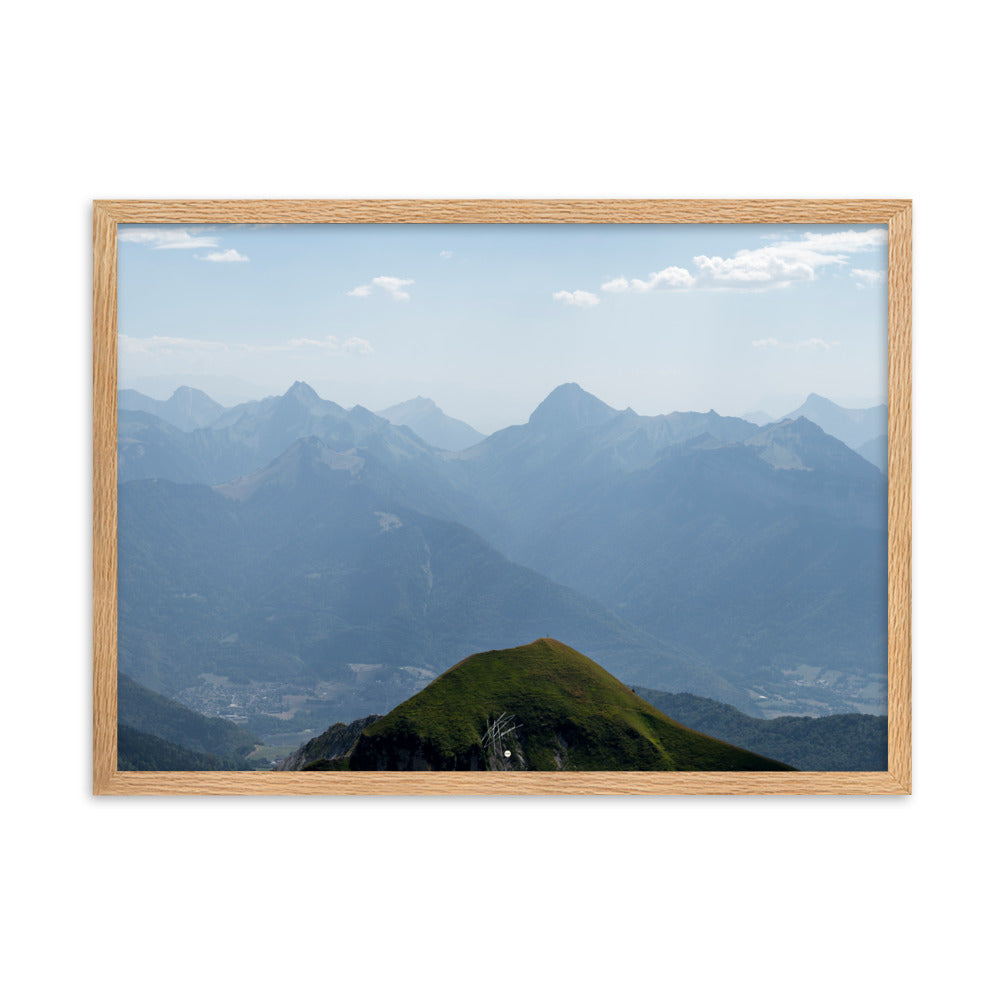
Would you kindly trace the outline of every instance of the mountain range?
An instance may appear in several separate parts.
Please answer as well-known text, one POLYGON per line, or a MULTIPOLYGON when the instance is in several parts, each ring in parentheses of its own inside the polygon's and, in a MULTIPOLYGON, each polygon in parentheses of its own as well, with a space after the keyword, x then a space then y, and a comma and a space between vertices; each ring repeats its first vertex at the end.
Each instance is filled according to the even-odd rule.
POLYGON ((287 729, 387 712, 458 660, 483 649, 516 647, 554 633, 631 684, 713 698, 760 716, 885 710, 886 487, 884 474, 804 416, 764 426, 710 412, 645 417, 611 408, 573 383, 556 388, 523 425, 506 428, 461 451, 444 450, 364 407, 341 408, 299 381, 286 394, 222 410, 209 425, 186 430, 145 409, 119 411, 119 656, 122 669, 141 683, 201 710, 224 696, 242 705, 248 720, 287 729))
POLYGON ((888 463, 887 453, 888 443, 888 407, 884 404, 867 408, 851 409, 839 406, 827 398, 812 393, 798 409, 789 414, 786 419, 805 417, 820 427, 828 434, 841 440, 886 474, 888 463))
MULTIPOLYGON (((840 674, 826 680, 844 692, 836 710, 855 710, 851 700, 884 671, 886 596, 886 478, 849 448, 802 417, 763 427, 710 413, 644 417, 610 408, 574 384, 556 388, 523 426, 508 428, 448 461, 460 488, 490 499, 492 521, 472 524, 494 545, 514 559, 597 600, 647 632, 687 648, 740 687, 766 686, 806 664, 840 674)), ((833 690, 814 692, 832 706, 833 690)), ((796 707, 810 711, 807 697, 796 707)))
POLYGON ((387 473, 372 459, 335 452, 316 438, 302 438, 261 471, 215 488, 153 480, 121 484, 119 492, 119 660, 122 669, 142 682, 175 695, 193 686, 204 673, 243 681, 296 683, 312 689, 322 681, 347 717, 363 714, 414 692, 448 665, 478 649, 528 641, 533 634, 554 630, 638 680, 684 686, 727 701, 746 705, 746 694, 670 644, 644 633, 594 601, 506 558, 468 528, 390 502, 382 488, 387 473))
POLYGON ((887 433, 888 407, 884 404, 862 409, 850 409, 838 406, 830 400, 812 392, 800 407, 786 416, 790 419, 804 416, 832 436, 836 437, 852 448, 857 449, 866 443, 887 433))

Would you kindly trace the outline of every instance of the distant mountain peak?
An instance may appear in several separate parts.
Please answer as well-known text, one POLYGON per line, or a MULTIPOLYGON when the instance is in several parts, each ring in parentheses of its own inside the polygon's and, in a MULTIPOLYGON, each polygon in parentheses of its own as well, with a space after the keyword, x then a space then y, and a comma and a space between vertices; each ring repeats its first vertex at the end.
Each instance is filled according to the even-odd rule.
POLYGON ((378 411, 380 416, 384 416, 388 419, 393 419, 397 417, 404 417, 412 418, 435 413, 443 413, 432 399, 419 395, 408 400, 390 407, 382 411, 378 411))
POLYGON ((303 401, 313 402, 321 399, 309 384, 303 381, 296 381, 286 392, 283 396, 303 401))
POLYGON ((850 447, 855 449, 872 439, 887 433, 888 410, 885 404, 857 409, 843 407, 827 398, 815 393, 810 393, 805 402, 786 417, 805 416, 827 433, 838 438, 850 447))
POLYGON ((804 416, 789 417, 768 426, 746 440, 746 445, 757 450, 759 458, 778 469, 809 471, 816 469, 850 471, 855 475, 862 474, 863 462, 858 462, 860 456, 839 439, 826 433, 818 424, 804 416))
POLYGON ((532 413, 529 419, 529 425, 544 430, 568 430, 597 426, 613 419, 619 413, 575 382, 562 384, 553 390, 532 413))
POLYGON ((225 408, 201 390, 185 385, 176 388, 167 400, 160 401, 130 389, 120 390, 118 396, 119 407, 128 410, 137 410, 150 414, 184 431, 191 431, 198 428, 209 426, 225 412, 225 408))
POLYGON ((379 411, 377 415, 398 426, 406 426, 433 447, 451 451, 460 451, 479 443, 484 437, 480 432, 466 423, 449 416, 439 408, 432 399, 419 395, 411 399, 379 411))
POLYGON ((210 396, 201 390, 187 385, 182 385, 175 389, 170 398, 179 400, 192 399, 207 400, 214 403, 210 396))

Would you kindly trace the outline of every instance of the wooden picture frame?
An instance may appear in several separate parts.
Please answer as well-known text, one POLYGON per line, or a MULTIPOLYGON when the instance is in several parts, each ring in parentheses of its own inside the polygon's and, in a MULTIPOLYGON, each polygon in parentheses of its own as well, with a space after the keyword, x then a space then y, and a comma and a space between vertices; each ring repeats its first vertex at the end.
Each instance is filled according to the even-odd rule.
POLYGON ((824 200, 388 201, 164 201, 95 201, 93 207, 93 330, 93 792, 100 795, 165 794, 196 795, 240 794, 263 795, 336 794, 368 795, 457 794, 908 794, 911 790, 911 315, 912 205, 907 200, 824 200), (402 223, 651 223, 876 224, 888 226, 888 699, 889 763, 887 772, 502 772, 149 772, 117 770, 117 225, 127 223, 195 225, 234 223, 402 223))

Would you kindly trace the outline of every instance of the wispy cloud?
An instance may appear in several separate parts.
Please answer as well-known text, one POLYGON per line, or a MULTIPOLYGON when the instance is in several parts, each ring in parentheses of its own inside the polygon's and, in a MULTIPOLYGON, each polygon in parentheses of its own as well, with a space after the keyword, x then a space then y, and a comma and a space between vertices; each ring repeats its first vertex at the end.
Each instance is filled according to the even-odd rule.
POLYGON ((806 350, 822 350, 827 351, 840 346, 840 341, 829 341, 816 337, 795 341, 788 341, 782 342, 773 337, 751 341, 751 346, 756 349, 781 349, 797 351, 806 350))
POLYGON ((368 340, 358 337, 351 337, 343 341, 331 334, 321 339, 307 338, 296 338, 287 342, 287 347, 294 349, 313 348, 336 354, 374 354, 374 349, 368 340))
MULTIPOLYGON (((887 243, 887 231, 884 227, 864 230, 847 230, 830 233, 807 233, 796 239, 773 239, 768 246, 740 250, 730 257, 698 255, 693 258, 693 271, 681 266, 671 266, 650 273, 648 278, 627 278, 623 276, 605 282, 600 289, 610 293, 638 292, 645 293, 660 289, 689 290, 700 289, 762 291, 787 288, 796 283, 815 280, 823 269, 847 265, 852 255, 876 250, 887 243)), ((853 268, 850 274, 860 282, 876 283, 885 272, 853 268)))
POLYGON ((195 255, 195 259, 215 263, 240 263, 249 261, 249 257, 234 249, 223 250, 215 250, 220 244, 220 236, 210 227, 179 228, 173 227, 121 227, 118 236, 119 242, 139 244, 155 250, 176 250, 209 249, 214 252, 195 255))
POLYGON ((597 305, 600 301, 598 296, 588 291, 580 290, 576 290, 572 292, 563 290, 552 294, 554 300, 566 303, 566 304, 581 307, 592 307, 597 305))
POLYGON ((196 255, 196 259, 219 263, 225 263, 248 262, 250 258, 233 249, 227 249, 229 250, 213 252, 203 255, 196 255))
POLYGON ((372 284, 386 291, 395 299, 399 301, 404 301, 410 298, 409 293, 403 290, 404 286, 409 286, 415 283, 413 279, 402 279, 397 277, 385 276, 380 276, 372 279, 372 284))
POLYGON ((606 282, 601 285, 601 290, 610 293, 619 293, 629 290, 629 281, 623 276, 606 282))
POLYGON ((163 227, 143 228, 120 227, 118 233, 118 242, 143 244, 153 249, 192 249, 217 247, 219 243, 218 237, 213 235, 202 235, 207 231, 163 227))
POLYGON ((634 278, 629 280, 621 276, 601 285, 602 290, 615 293, 627 291, 642 292, 649 292, 657 288, 677 288, 684 289, 692 287, 695 283, 695 279, 686 268, 671 266, 656 272, 652 272, 647 279, 634 278))
POLYGON ((786 241, 776 245, 784 247, 793 247, 800 246, 812 250, 835 254, 848 254, 872 250, 887 243, 888 235, 887 227, 859 231, 851 230, 821 234, 806 233, 799 241, 786 241))
POLYGON ((861 288, 872 287, 886 283, 887 279, 887 272, 883 270, 859 269, 851 269, 850 276, 856 279, 857 287, 861 288))
POLYGON ((186 359, 190 361, 200 359, 260 355, 295 355, 305 351, 341 355, 366 355, 374 353, 374 348, 368 340, 360 337, 350 337, 344 340, 332 335, 316 338, 304 337, 294 338, 278 344, 235 343, 158 335, 146 338, 141 338, 119 335, 118 342, 120 352, 127 355, 142 356, 152 359, 186 359))
POLYGON ((450 259, 453 255, 453 251, 449 250, 442 250, 439 256, 445 259, 450 259))
POLYGON ((363 338, 357 337, 352 337, 345 340, 342 346, 345 353, 349 353, 366 355, 374 353, 374 349, 369 341, 363 338))
POLYGON ((370 283, 358 286, 345 294, 350 296, 361 297, 367 297, 371 295, 374 286, 385 291, 396 301, 407 301, 410 297, 409 293, 403 288, 415 284, 414 279, 406 279, 390 276, 379 276, 372 279, 370 283))

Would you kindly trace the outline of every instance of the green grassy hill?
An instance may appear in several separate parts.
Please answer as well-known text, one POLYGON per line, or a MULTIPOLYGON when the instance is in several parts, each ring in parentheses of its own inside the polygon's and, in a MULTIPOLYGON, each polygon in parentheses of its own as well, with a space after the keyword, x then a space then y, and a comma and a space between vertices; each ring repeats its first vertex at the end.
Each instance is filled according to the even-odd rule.
POLYGON ((670 770, 729 771, 788 770, 792 768, 706 736, 678 724, 646 702, 592 660, 556 640, 545 638, 524 646, 475 654, 454 666, 413 697, 362 732, 348 762, 351 770, 670 770), (491 721, 513 730, 490 751, 483 744, 483 736, 491 721))

